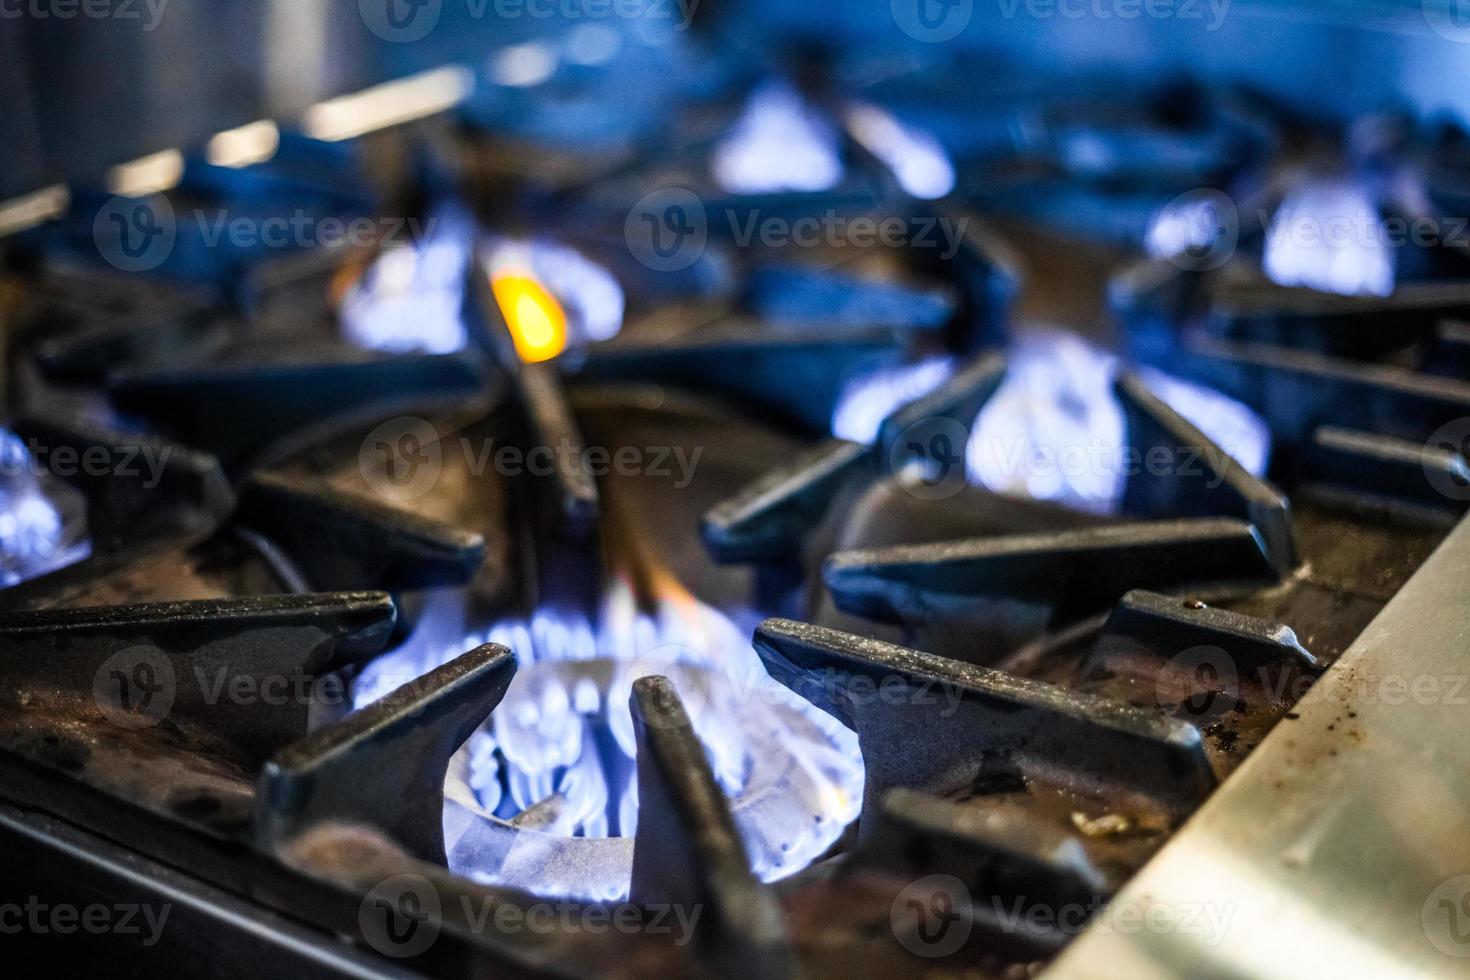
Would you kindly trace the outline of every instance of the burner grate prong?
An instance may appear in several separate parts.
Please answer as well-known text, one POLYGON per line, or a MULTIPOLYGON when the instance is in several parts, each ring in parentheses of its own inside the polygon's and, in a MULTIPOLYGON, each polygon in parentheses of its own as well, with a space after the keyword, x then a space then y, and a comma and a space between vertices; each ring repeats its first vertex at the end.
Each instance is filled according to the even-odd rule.
POLYGON ((80 418, 34 415, 16 420, 15 433, 25 441, 45 447, 49 456, 65 449, 86 463, 64 477, 88 499, 88 530, 94 541, 116 546, 169 534, 212 529, 220 524, 234 507, 234 494, 217 460, 210 455, 154 437, 116 431, 80 418))
POLYGON ((727 563, 788 560, 798 553, 807 535, 824 519, 840 491, 865 474, 875 478, 883 472, 884 462, 895 471, 903 466, 908 450, 901 443, 905 433, 916 425, 936 419, 950 419, 967 428, 1004 379, 1005 361, 1001 354, 983 354, 930 394, 899 408, 882 424, 876 447, 838 439, 826 440, 785 466, 765 475, 707 513, 701 526, 705 542, 716 560, 727 563))
POLYGON ((1004 355, 992 352, 980 355, 958 371, 952 378, 932 392, 898 409, 881 425, 878 443, 891 465, 898 466, 894 456, 905 449, 900 443, 905 433, 916 425, 947 419, 966 429, 970 427, 986 403, 1004 382, 1007 364, 1004 355))
POLYGON ((256 824, 257 840, 265 848, 276 849, 319 822, 330 821, 365 824, 383 832, 421 858, 441 864, 446 861, 443 831, 443 786, 450 757, 501 701, 516 671, 515 657, 507 648, 488 643, 395 690, 379 701, 281 750, 266 765, 258 781, 256 824))
POLYGON ((1278 488, 1255 476, 1227 452, 1151 391, 1140 377, 1126 373, 1118 378, 1114 389, 1125 412, 1131 448, 1137 452, 1137 459, 1148 461, 1128 480, 1123 503, 1126 512, 1158 517, 1190 517, 1223 516, 1247 520, 1260 531, 1271 565, 1283 576, 1296 564, 1289 503, 1278 488))
POLYGON ((642 382, 694 388, 705 394, 715 394, 811 433, 827 432, 844 384, 853 376, 878 363, 898 361, 901 351, 899 333, 891 328, 847 328, 821 331, 785 329, 733 319, 703 328, 680 342, 617 340, 592 348, 576 376, 581 382, 642 382))
POLYGON ((701 528, 704 543, 716 560, 727 564, 782 559, 791 555, 811 530, 823 520, 835 496, 848 481, 872 469, 873 457, 871 448, 854 442, 832 438, 801 454, 787 466, 770 471, 706 513, 701 528))
POLYGON ((287 553, 313 587, 340 589, 376 588, 392 591, 461 585, 470 581, 484 562, 487 546, 482 535, 371 499, 337 490, 325 482, 267 471, 252 476, 242 487, 236 519, 241 524, 264 534, 287 553))
POLYGON ((1290 627, 1208 605, 1197 601, 1136 589, 1127 594, 1113 611, 1104 628, 1103 639, 1125 639, 1169 657, 1190 649, 1208 646, 1219 647, 1241 664, 1255 667, 1294 666, 1315 670, 1324 665, 1304 646, 1290 627))
POLYGON ((775 678, 858 733, 866 770, 863 834, 871 834, 884 796, 893 788, 942 793, 1003 780, 1009 784, 1040 778, 1086 793, 1126 791, 1185 810, 1200 801, 1216 783, 1197 730, 1156 712, 822 627, 770 619, 755 631, 755 648, 775 678))
POLYGON ((1031 535, 1007 536, 837 553, 829 557, 823 575, 839 609, 858 615, 917 627, 951 619, 990 622, 1026 609, 1041 627, 1073 621, 1110 608, 1124 593, 1137 588, 1174 588, 1186 585, 1275 580, 1260 533, 1248 523, 1223 517, 1110 525, 1031 535))
POLYGON ((703 746, 670 679, 656 675, 635 680, 630 701, 636 729, 640 811, 634 850, 631 900, 642 905, 669 905, 704 910, 696 940, 725 973, 761 977, 779 977, 791 974, 785 928, 774 895, 756 881, 726 799, 718 785, 703 746))
POLYGON ((214 452, 229 472, 237 472, 297 430, 382 403, 402 404, 474 397, 486 384, 478 365, 466 356, 353 357, 327 360, 228 362, 122 370, 111 375, 107 384, 112 402, 118 410, 144 417, 186 443, 214 452))
MULTIPOLYGON (((963 881, 975 901, 995 900, 1007 905, 1015 899, 1056 909, 1068 905, 1093 909, 1114 889, 1075 835, 1063 828, 1002 813, 983 813, 950 801, 902 788, 890 790, 882 800, 878 826, 866 851, 879 861, 900 859, 911 872, 953 875, 963 881)), ((1060 947, 1066 938, 1059 935, 1055 946, 1060 947)))
POLYGON ((1307 495, 1330 498, 1345 497, 1357 501, 1386 501, 1391 507, 1406 505, 1454 516, 1470 506, 1470 462, 1457 446, 1430 444, 1327 426, 1315 430, 1311 445, 1304 453, 1303 469, 1309 474, 1305 481, 1307 495))
POLYGON ((1201 337, 1187 337, 1173 367, 1191 378, 1236 398, 1263 415, 1275 436, 1294 448, 1307 445, 1318 427, 1330 425, 1422 442, 1440 427, 1470 416, 1470 383, 1386 365, 1360 363, 1290 348, 1218 341, 1201 337))
POLYGON ((146 726, 187 724, 235 746, 246 760, 258 762, 306 733, 314 710, 326 710, 325 691, 305 697, 235 699, 230 685, 247 683, 251 691, 271 691, 273 684, 313 682, 331 672, 368 660, 383 649, 395 622, 395 609, 387 594, 370 592, 235 598, 120 606, 47 609, 0 615, 0 636, 8 681, 19 690, 59 689, 88 699, 106 718, 98 723, 146 726))

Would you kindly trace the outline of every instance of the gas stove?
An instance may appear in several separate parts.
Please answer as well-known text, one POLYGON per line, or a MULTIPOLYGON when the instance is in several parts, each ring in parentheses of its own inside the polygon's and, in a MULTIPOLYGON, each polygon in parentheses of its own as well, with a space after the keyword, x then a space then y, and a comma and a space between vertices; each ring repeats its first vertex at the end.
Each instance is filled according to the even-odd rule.
POLYGON ((1216 77, 1155 82, 1095 73, 1009 75, 938 44, 901 58, 869 47, 752 49, 733 33, 583 24, 225 131, 0 210, 6 396, 0 472, 0 841, 0 931, 59 970, 230 976, 726 975, 1215 976, 1454 974, 1470 897, 1461 714, 1470 452, 1470 176, 1462 134, 1403 113, 1320 119, 1216 77))

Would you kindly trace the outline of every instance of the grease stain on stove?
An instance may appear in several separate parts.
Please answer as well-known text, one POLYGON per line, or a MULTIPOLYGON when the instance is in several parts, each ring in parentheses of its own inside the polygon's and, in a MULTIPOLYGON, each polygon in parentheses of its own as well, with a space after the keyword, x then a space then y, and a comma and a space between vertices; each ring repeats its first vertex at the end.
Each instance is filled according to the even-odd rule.
POLYGON ((35 757, 44 764, 63 770, 76 772, 84 770, 91 755, 91 751, 87 746, 52 733, 40 735, 32 749, 35 757))

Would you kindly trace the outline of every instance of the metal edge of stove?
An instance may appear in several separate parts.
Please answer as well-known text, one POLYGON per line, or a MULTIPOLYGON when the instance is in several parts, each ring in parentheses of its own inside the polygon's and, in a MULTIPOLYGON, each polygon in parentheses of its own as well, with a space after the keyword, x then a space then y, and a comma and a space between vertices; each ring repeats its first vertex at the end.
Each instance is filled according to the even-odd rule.
POLYGON ((1470 752, 1470 694, 1464 657, 1470 653, 1470 524, 1462 522, 1389 605, 1276 729, 1044 974, 1048 979, 1135 980, 1202 976, 1259 980, 1308 976, 1466 976, 1470 967, 1470 752))
POLYGON ((324 942, 322 933, 241 897, 207 885, 184 872, 163 865, 42 813, 0 804, 0 869, 9 888, 4 933, 13 934, 18 916, 58 908, 49 902, 82 895, 96 900, 78 911, 107 908, 119 916, 115 928, 101 931, 76 924, 52 928, 71 945, 70 956, 87 957, 86 944, 109 938, 126 945, 131 963, 114 958, 110 966, 120 976, 148 976, 167 968, 201 971, 213 966, 221 977, 306 976, 352 980, 409 980, 419 975, 345 943, 324 942), (66 869, 67 893, 48 891, 38 867, 46 863, 66 869), (221 929, 233 930, 235 955, 221 965, 221 929), (111 895, 130 895, 130 901, 109 906, 101 899, 111 895), (15 899, 29 887, 24 907, 15 899))

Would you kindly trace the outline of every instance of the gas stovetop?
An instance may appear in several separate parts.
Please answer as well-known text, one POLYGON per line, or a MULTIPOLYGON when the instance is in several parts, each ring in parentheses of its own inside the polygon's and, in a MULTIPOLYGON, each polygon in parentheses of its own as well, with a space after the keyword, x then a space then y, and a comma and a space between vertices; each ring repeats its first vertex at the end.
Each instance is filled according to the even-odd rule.
MULTIPOLYGON (((1192 85, 996 88, 981 111, 953 65, 797 74, 630 41, 599 62, 573 64, 549 42, 503 53, 480 84, 449 67, 317 107, 298 128, 267 121, 117 172, 109 189, 71 188, 69 209, 13 237, 1 299, 8 385, 0 532, 0 865, 24 939, 61 968, 216 975, 963 975, 1265 975, 1292 957, 1251 947, 1273 918, 1252 897, 1304 893, 1329 923, 1332 904, 1310 873, 1364 786, 1378 795, 1357 843, 1420 925, 1391 935, 1427 973, 1453 966, 1464 842, 1446 816, 1411 847, 1384 800, 1463 814, 1464 785, 1434 747, 1465 678, 1426 650, 1463 641, 1465 532, 1454 530, 1470 498, 1470 247, 1452 215, 1470 191, 1459 139, 1388 116, 1333 129, 1244 93, 1192 85), (1424 739, 1428 789, 1382 759, 1406 727, 1424 739), (657 72, 686 87, 606 106, 596 95, 657 72)), ((1333 865, 1346 895, 1372 884, 1333 865)))

